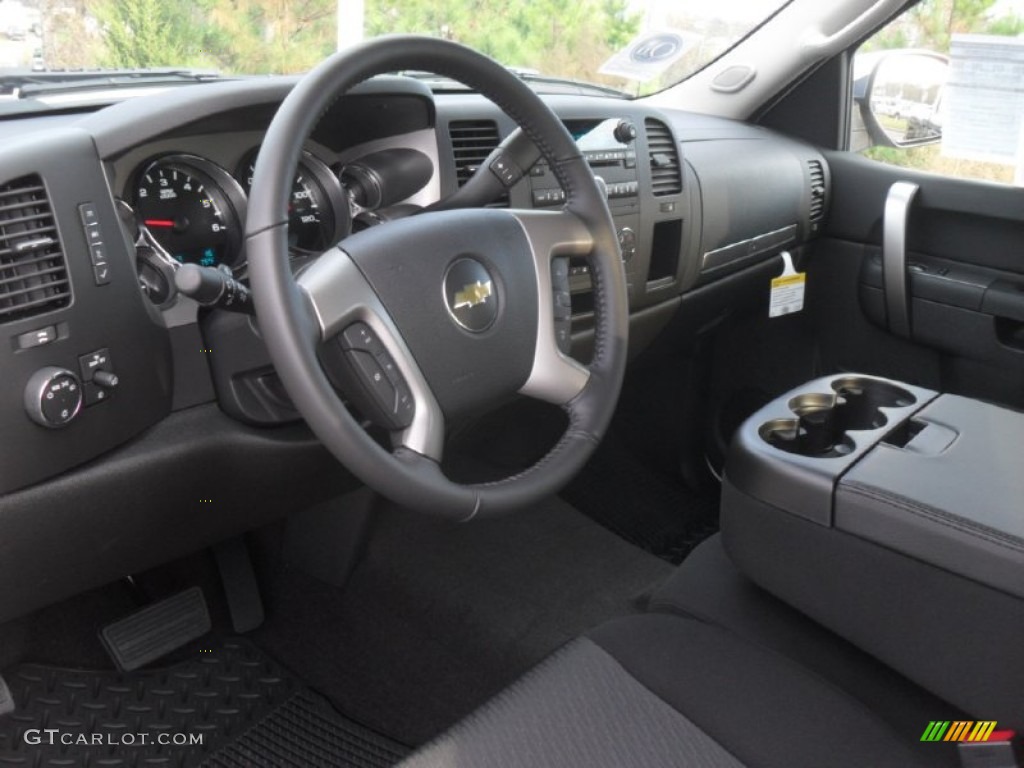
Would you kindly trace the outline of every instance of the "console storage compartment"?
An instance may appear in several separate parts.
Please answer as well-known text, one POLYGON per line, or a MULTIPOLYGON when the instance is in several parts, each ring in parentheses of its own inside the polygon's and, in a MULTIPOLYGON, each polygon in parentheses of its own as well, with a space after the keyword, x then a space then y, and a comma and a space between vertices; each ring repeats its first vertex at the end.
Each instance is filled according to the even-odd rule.
POLYGON ((723 541, 735 563, 756 583, 970 714, 1021 728, 1024 720, 1019 691, 1024 690, 1024 430, 1024 414, 976 401, 869 376, 838 375, 815 380, 768 404, 744 424, 734 440, 726 466, 722 502, 723 541))

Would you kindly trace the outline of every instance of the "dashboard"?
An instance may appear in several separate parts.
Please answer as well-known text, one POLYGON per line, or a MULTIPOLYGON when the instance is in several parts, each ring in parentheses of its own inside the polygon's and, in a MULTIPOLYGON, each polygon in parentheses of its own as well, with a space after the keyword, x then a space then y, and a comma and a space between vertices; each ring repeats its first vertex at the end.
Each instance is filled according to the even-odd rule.
MULTIPOLYGON (((179 425, 211 406, 192 431, 215 430, 211 441, 235 439, 272 457, 282 444, 296 450, 295 477, 324 466, 278 380, 260 338, 258 317, 206 309, 175 289, 174 268, 185 263, 224 271, 245 282, 244 227, 248 189, 264 132, 295 79, 276 77, 177 87, 89 112, 0 120, 0 358, 0 528, 8 535, 14 518, 42 542, 62 534, 77 519, 52 513, 54 487, 70 498, 117 495, 117 473, 139 465, 138 451, 152 449, 151 457, 190 449, 195 456, 183 461, 200 486, 228 465, 250 479, 258 457, 243 472, 233 458, 200 450, 179 425)), ((689 295, 712 293, 731 276, 814 239, 828 204, 828 167, 816 149, 757 127, 608 97, 544 96, 572 134, 606 194, 621 246, 633 323, 632 343, 642 346, 668 324, 689 295)), ((290 193, 289 240, 296 270, 351 232, 415 213, 460 189, 515 126, 497 107, 471 92, 432 92, 421 80, 385 76, 365 83, 333 104, 309 138, 290 193)), ((231 500, 235 523, 195 514, 188 536, 169 506, 155 535, 178 542, 167 558, 243 524, 245 500, 262 487, 252 482, 231 500)), ((589 267, 584 259, 569 263, 571 315, 557 330, 581 360, 589 354, 593 313, 589 267)), ((566 195, 541 161, 490 205, 532 209, 559 208, 566 195)), ((127 567, 145 534, 123 535, 136 526, 129 509, 118 509, 90 538, 127 567)), ((172 503, 174 479, 150 468, 147 480, 172 503)), ((61 593, 61 579, 53 577, 52 596, 61 593)), ((82 560, 64 550, 64 564, 82 560)), ((81 579, 81 566, 65 576, 81 579)), ((0 603, 0 616, 15 609, 0 603)))

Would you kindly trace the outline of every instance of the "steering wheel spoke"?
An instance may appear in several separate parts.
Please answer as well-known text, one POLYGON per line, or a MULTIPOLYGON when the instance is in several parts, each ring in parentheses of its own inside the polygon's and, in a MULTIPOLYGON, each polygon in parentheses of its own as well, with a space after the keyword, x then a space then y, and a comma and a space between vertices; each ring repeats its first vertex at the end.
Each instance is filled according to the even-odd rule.
POLYGON ((319 327, 321 344, 336 345, 333 356, 342 360, 340 366, 348 372, 349 387, 363 403, 366 411, 377 415, 375 421, 392 431, 395 444, 437 461, 441 458, 444 439, 444 418, 438 403, 398 328, 370 284, 346 252, 338 248, 326 252, 298 276, 297 284, 306 297, 319 327))
POLYGON ((559 405, 566 404, 581 392, 589 380, 590 370, 563 352, 568 347, 570 329, 567 276, 563 285, 554 275, 556 260, 590 254, 594 245, 593 236, 577 216, 567 211, 547 211, 513 210, 513 214, 522 226, 529 242, 535 265, 538 312, 538 331, 531 374, 520 390, 522 394, 559 405))

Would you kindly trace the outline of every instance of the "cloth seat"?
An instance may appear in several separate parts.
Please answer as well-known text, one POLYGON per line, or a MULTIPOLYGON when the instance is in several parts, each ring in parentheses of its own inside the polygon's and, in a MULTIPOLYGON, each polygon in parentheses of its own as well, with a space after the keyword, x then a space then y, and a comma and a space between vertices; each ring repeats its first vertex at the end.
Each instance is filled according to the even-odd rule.
POLYGON ((651 613, 613 620, 567 645, 488 703, 403 762, 403 768, 481 768, 657 768, 675 766, 698 768, 797 768, 801 767, 910 768, 936 765, 910 746, 920 735, 898 733, 860 701, 790 658, 762 645, 745 640, 728 629, 681 615, 651 613))
MULTIPOLYGON (((935 695, 760 588, 742 574, 726 553, 718 534, 700 544, 654 593, 649 602, 649 611, 684 615, 724 628, 750 642, 772 649, 826 680, 873 711, 895 730, 910 740, 909 746, 937 768, 958 768, 961 764, 954 744, 922 743, 918 740, 928 722, 934 720, 970 720, 992 718, 991 713, 969 713, 935 695)), ((813 579, 808 579, 808 589, 816 588, 813 579)))

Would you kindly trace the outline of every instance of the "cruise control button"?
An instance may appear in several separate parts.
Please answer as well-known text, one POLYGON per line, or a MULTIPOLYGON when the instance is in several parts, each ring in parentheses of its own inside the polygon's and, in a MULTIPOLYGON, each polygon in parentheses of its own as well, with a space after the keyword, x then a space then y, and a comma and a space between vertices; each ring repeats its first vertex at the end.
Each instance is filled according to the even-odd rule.
POLYGON ((342 334, 342 348, 348 350, 363 350, 375 355, 384 351, 383 346, 373 330, 366 323, 358 322, 347 327, 342 334))
POLYGON ((409 387, 402 381, 396 387, 396 421, 398 426, 402 428, 406 427, 411 423, 415 410, 415 403, 409 387))
POLYGON ((389 381, 395 386, 401 380, 401 375, 394 361, 388 353, 382 350, 375 354, 375 358, 381 367, 389 381))
POLYGON ((353 350, 349 353, 357 371, 364 384, 382 410, 387 414, 394 414, 396 397, 395 388, 374 356, 367 351, 359 350, 353 350))
POLYGON ((490 169, 504 185, 509 187, 516 183, 523 175, 521 170, 508 158, 502 153, 490 163, 490 169))

